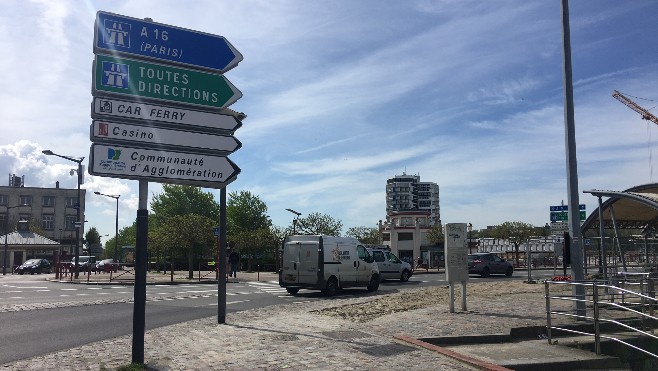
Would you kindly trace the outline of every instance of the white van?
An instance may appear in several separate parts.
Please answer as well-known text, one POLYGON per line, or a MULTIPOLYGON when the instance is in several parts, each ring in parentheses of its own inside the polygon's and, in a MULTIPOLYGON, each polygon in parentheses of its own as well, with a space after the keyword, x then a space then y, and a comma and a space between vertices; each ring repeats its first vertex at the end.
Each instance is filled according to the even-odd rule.
POLYGON ((340 289, 348 287, 366 287, 369 292, 378 290, 380 279, 378 268, 369 252, 359 241, 353 238, 327 236, 323 235, 296 235, 286 237, 282 246, 282 268, 280 272, 279 281, 281 287, 285 287, 289 294, 295 295, 301 288, 321 290, 326 296, 332 296, 340 289))

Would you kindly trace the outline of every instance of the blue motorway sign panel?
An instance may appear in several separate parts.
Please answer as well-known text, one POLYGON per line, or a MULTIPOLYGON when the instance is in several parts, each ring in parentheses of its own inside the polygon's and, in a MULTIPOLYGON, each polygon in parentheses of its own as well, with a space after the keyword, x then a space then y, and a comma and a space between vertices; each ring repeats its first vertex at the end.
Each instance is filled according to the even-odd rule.
POLYGON ((106 12, 98 11, 96 20, 94 38, 94 54, 126 55, 169 62, 181 65, 215 71, 221 73, 228 71, 242 61, 243 57, 224 37, 124 16, 106 12))
MULTIPOLYGON (((555 212, 568 211, 568 205, 558 205, 556 206, 550 206, 549 208, 551 212, 555 212)), ((580 204, 579 206, 579 210, 586 210, 586 205, 584 204, 580 204)))

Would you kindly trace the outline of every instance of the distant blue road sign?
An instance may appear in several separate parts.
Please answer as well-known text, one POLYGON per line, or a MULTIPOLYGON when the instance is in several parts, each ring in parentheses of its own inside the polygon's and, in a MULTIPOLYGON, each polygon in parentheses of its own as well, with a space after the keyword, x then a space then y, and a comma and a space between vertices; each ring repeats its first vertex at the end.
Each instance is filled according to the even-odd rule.
POLYGON ((219 235, 219 227, 215 227, 213 230, 214 236, 218 237, 219 235))
POLYGON ((235 67, 244 57, 224 37, 158 23, 150 22, 130 17, 99 11, 96 20, 94 36, 94 54, 128 55, 169 62, 223 73, 235 67))
MULTIPOLYGON (((568 211, 568 205, 559 205, 555 206, 549 206, 550 211, 553 212, 568 211)), ((580 204, 579 206, 579 210, 586 210, 586 205, 584 204, 580 204)))

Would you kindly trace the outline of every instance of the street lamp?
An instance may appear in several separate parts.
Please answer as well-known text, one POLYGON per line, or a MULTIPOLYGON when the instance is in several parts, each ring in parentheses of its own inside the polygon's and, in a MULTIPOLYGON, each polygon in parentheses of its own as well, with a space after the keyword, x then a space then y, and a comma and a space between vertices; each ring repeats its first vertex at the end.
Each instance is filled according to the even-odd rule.
POLYGON ((115 226, 115 242, 113 259, 115 263, 119 260, 117 260, 118 240, 118 221, 119 201, 120 195, 110 195, 101 193, 96 191, 95 194, 113 198, 116 200, 116 205, 115 226))
POLYGON ((468 246, 468 251, 470 255, 472 253, 471 248, 471 240, 472 224, 470 223, 467 224, 468 236, 468 241, 469 239, 468 246))
MULTIPOLYGON (((67 156, 60 155, 55 153, 50 150, 43 150, 42 153, 46 155, 50 155, 66 159, 73 162, 77 163, 78 167, 77 168, 78 181, 77 182, 77 206, 76 239, 75 253, 74 264, 75 278, 79 278, 79 273, 77 268, 79 267, 79 260, 80 238, 81 214, 81 207, 80 186, 82 182, 82 162, 84 159, 84 157, 79 157, 79 158, 67 156)), ((73 175, 74 170, 72 170, 70 175, 73 175)))
POLYGON ((6 275, 6 268, 8 256, 8 219, 9 217, 8 210, 24 206, 30 206, 26 204, 20 204, 22 205, 12 206, 6 206, 7 216, 6 214, 5 223, 5 237, 3 267, 3 275, 6 275))
POLYGON ((296 215, 295 219, 293 219, 293 231, 292 235, 295 235, 296 233, 296 225, 298 217, 302 214, 301 213, 296 211, 289 208, 287 208, 286 211, 288 211, 296 215))

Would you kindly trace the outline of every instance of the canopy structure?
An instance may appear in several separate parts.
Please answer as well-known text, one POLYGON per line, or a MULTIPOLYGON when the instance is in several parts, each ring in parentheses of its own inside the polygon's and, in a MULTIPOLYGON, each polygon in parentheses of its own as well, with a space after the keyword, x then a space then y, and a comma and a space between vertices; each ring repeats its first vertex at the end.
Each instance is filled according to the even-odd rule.
MULTIPOLYGON (((642 229, 649 231, 656 228, 658 221, 658 183, 650 183, 652 184, 641 185, 630 188, 624 191, 614 191, 596 190, 582 191, 597 197, 609 197, 606 201, 601 203, 603 225, 605 229, 642 229)), ((599 207, 590 214, 581 227, 583 235, 590 229, 599 231, 599 207)))

